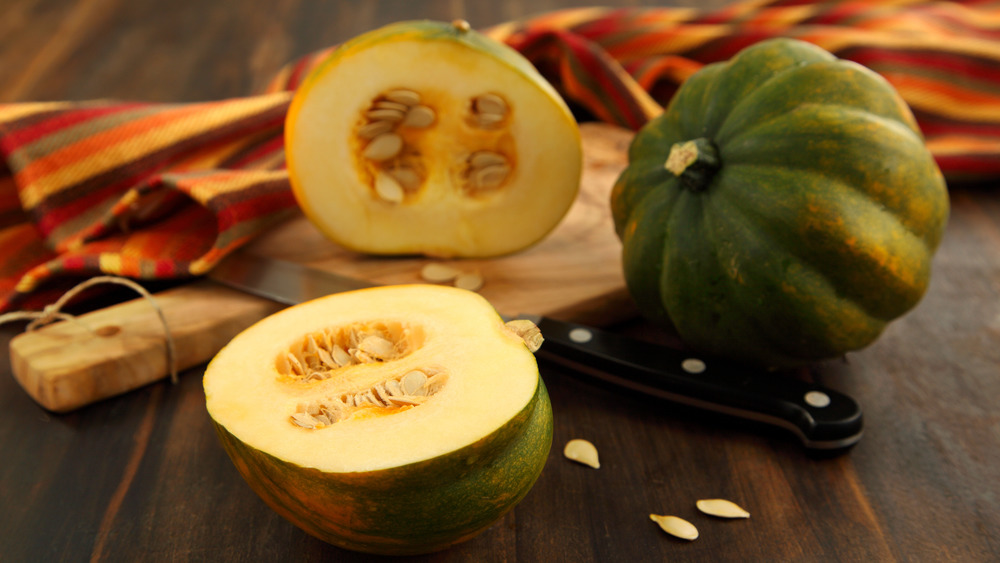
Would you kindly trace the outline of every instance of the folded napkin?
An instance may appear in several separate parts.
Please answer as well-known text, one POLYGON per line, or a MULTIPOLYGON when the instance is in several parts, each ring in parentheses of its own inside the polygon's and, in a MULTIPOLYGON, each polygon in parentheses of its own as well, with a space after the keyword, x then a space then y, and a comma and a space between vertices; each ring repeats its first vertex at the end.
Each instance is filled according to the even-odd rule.
MULTIPOLYGON (((284 168, 282 137, 284 115, 292 93, 303 77, 336 48, 330 47, 306 56, 282 69, 264 92, 242 98, 191 104, 160 104, 113 101, 0 104, 0 312, 17 308, 35 308, 50 302, 70 284, 101 273, 151 280, 203 275, 226 254, 297 211, 284 168)), ((748 0, 712 12, 688 8, 592 8, 557 11, 483 30, 526 56, 558 89, 581 120, 598 120, 636 129, 660 112, 681 83, 705 64, 727 59, 754 42, 780 35, 814 42, 842 58, 856 61, 886 76, 912 108, 930 148, 950 182, 1000 177, 1000 2, 855 1, 820 2, 748 0)))

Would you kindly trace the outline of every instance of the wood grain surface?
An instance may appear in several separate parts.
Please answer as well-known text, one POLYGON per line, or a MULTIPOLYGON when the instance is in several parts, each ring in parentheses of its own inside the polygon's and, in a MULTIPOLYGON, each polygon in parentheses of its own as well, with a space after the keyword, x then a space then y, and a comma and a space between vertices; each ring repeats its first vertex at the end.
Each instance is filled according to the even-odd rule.
MULTIPOLYGON (((787 435, 586 383, 565 370, 542 366, 556 416, 553 450, 539 482, 519 506, 481 536, 442 553, 412 560, 490 562, 513 561, 634 562, 657 561, 1000 561, 1000 185, 951 186, 952 215, 925 299, 869 348, 817 367, 811 376, 858 399, 865 411, 866 435, 849 454, 829 459, 811 458, 787 435), (726 497, 751 511, 749 520, 723 521, 696 513, 696 499, 726 497), (561 458, 562 444, 576 436, 592 440, 602 453, 602 468, 595 470, 561 458), (692 543, 666 536, 647 518, 650 513, 675 514, 697 525, 702 535, 692 543)), ((380 561, 325 545, 283 521, 250 491, 220 448, 204 408, 200 365, 185 371, 177 385, 161 382, 65 415, 50 415, 24 393, 10 375, 6 344, 22 326, 3 327, 0 364, 0 561, 380 561)), ((462 16, 478 27, 574 4, 556 0, 491 2, 398 0, 306 2, 299 0, 228 2, 90 0, 6 0, 0 13, 0 101, 103 98, 188 101, 244 95, 265 83, 283 62, 390 21, 420 17, 448 20, 462 16)), ((616 326, 623 332, 660 342, 670 336, 638 320, 616 326)), ((645 2, 621 0, 605 4, 631 7, 645 2)))

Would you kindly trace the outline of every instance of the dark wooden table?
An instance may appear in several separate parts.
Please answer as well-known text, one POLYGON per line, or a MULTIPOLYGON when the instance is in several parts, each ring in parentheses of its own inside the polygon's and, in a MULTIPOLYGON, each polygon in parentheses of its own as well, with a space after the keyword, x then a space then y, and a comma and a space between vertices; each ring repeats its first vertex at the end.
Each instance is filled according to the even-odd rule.
MULTIPOLYGON (((555 411, 555 440, 551 457, 537 485, 515 510, 481 536, 426 560, 473 561, 1000 561, 1000 215, 1000 191, 994 186, 951 189, 953 211, 927 296, 915 311, 893 324, 875 345, 817 370, 825 384, 853 395, 865 408, 866 435, 850 453, 827 460, 808 456, 790 436, 580 382, 566 371, 543 367, 555 411), (749 520, 721 521, 697 514, 694 501, 719 496, 739 502, 753 514, 749 520), (682 515, 700 527, 701 537, 692 543, 665 536, 647 517, 651 512, 682 515), (604 466, 595 471, 561 458, 562 444, 574 437, 587 437, 600 448, 604 466)), ((200 368, 189 370, 175 387, 165 382, 62 416, 40 409, 14 382, 4 350, 0 373, 0 561, 302 561, 367 559, 319 542, 282 520, 248 489, 217 442, 204 407, 200 368)), ((261 86, 286 61, 391 21, 420 17, 447 20, 462 16, 478 27, 573 4, 558 0, 487 2, 389 0, 310 2, 287 0, 231 2, 120 0, 5 0, 0 21, 0 102, 109 98, 167 101, 196 101, 244 95, 261 86)), ((652 329, 637 321, 621 328, 637 334, 652 329)), ((2 330, 2 350, 19 327, 2 330)), ((608 5, 634 5, 648 2, 622 0, 608 5)))

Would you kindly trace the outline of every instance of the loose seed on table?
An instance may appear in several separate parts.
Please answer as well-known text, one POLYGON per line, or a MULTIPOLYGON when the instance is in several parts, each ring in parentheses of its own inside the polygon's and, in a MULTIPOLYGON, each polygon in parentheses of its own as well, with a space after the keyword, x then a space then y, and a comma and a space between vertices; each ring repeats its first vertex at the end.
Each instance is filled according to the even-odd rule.
POLYGON ((679 538, 689 540, 693 540, 698 538, 699 533, 696 527, 689 522, 677 516, 649 514, 650 519, 658 524, 661 529, 667 533, 679 538))
POLYGON ((751 514, 738 505, 725 499, 703 499, 696 501, 697 508, 702 512, 709 515, 725 518, 749 518, 751 514))
POLYGON ((452 281, 460 275, 461 271, 448 265, 437 263, 427 263, 421 270, 420 274, 422 279, 430 282, 439 283, 452 281))
POLYGON ((600 467, 598 453, 596 447, 589 441, 582 439, 572 439, 565 445, 563 453, 566 458, 591 467, 596 469, 600 467))
POLYGON ((458 288, 470 291, 478 291, 484 284, 484 278, 477 272, 463 272, 454 279, 454 286, 458 288))

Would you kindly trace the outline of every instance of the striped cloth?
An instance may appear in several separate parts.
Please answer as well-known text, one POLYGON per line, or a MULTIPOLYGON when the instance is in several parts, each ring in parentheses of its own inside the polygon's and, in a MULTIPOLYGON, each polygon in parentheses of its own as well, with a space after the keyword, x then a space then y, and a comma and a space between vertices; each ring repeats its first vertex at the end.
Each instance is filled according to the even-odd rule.
MULTIPOLYGON (((284 169, 281 125, 291 94, 305 75, 334 50, 333 46, 301 58, 284 68, 263 92, 242 98, 195 104, 159 104, 113 101, 0 104, 0 310, 37 307, 50 301, 71 282, 102 273, 142 279, 176 278, 203 274, 225 255, 265 229, 297 212, 284 169)), ((780 35, 814 42, 842 58, 856 60, 885 76, 912 107, 930 148, 950 182, 1000 177, 1000 3, 980 1, 930 2, 913 0, 816 2, 748 0, 712 12, 688 8, 573 9, 550 13, 484 30, 522 53, 553 83, 581 119, 593 119, 637 129, 662 110, 680 84, 705 64, 727 59, 749 44, 780 35)))

